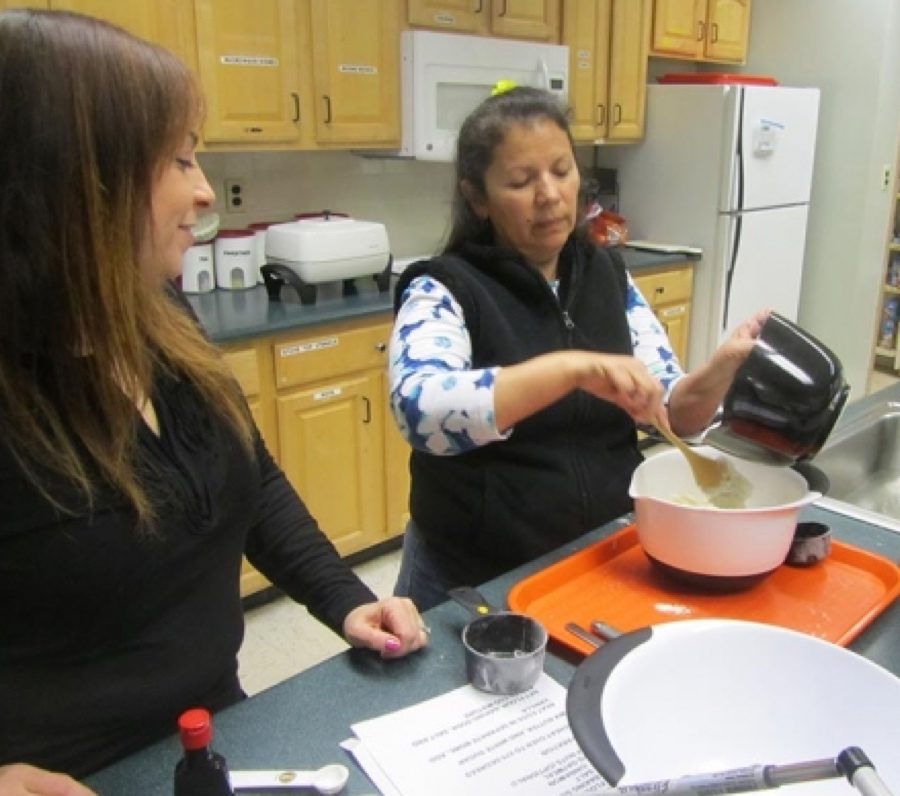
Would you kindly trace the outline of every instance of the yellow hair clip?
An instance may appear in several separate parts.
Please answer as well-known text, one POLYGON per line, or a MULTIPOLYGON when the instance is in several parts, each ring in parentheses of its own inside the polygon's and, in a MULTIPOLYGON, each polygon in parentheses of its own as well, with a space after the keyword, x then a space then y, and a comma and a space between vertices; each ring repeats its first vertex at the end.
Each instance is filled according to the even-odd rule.
POLYGON ((494 86, 492 90, 492 96, 496 96, 507 92, 518 86, 515 81, 507 79, 500 79, 494 86))

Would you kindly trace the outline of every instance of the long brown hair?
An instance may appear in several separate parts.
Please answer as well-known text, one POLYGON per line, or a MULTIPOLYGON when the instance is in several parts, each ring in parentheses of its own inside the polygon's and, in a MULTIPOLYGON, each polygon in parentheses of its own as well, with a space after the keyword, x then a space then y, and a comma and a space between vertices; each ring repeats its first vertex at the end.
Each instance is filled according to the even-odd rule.
POLYGON ((0 13, 0 402, 3 439, 37 486, 62 510, 71 509, 47 489, 46 473, 62 476, 90 505, 102 484, 111 485, 131 502, 141 526, 153 526, 154 507, 137 473, 135 395, 150 395, 155 374, 162 369, 189 381, 249 448, 253 428, 238 390, 219 354, 181 310, 142 273, 138 257, 150 226, 152 186, 160 170, 200 120, 200 94, 188 69, 172 54, 104 22, 76 14, 22 10, 0 13))

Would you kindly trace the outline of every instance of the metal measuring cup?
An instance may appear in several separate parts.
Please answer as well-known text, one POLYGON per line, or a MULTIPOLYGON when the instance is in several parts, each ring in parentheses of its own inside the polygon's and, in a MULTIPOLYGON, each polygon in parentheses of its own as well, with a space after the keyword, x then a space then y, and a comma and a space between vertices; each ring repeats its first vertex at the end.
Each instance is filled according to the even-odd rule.
POLYGON ((542 673, 548 634, 540 622, 524 614, 498 610, 492 607, 475 588, 461 587, 448 592, 452 599, 469 610, 475 617, 462 629, 461 638, 465 648, 467 675, 470 683, 477 689, 494 694, 516 694, 532 688, 542 673))

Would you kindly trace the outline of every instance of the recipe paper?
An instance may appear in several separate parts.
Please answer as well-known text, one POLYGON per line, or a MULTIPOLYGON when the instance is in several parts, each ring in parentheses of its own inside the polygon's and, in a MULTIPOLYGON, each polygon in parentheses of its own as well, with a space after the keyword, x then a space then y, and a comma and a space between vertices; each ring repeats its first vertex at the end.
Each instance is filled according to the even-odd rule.
POLYGON ((489 695, 468 685, 410 707, 380 717, 351 725, 357 738, 344 744, 385 796, 416 796, 426 790, 429 796, 461 796, 471 794, 530 796, 555 796, 612 791, 579 749, 569 726, 565 709, 566 689, 544 673, 534 688, 524 693, 508 696, 489 695))

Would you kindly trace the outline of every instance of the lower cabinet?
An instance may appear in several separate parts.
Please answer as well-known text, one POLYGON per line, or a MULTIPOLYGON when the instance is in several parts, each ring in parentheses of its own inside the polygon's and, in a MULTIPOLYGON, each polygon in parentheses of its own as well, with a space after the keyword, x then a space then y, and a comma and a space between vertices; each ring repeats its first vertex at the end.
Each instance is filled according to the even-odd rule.
MULTIPOLYGON (((225 357, 245 391, 252 411, 270 451, 338 551, 344 556, 367 549, 402 533, 408 514, 408 446, 397 430, 389 409, 387 378, 387 346, 391 330, 390 318, 382 317, 348 321, 226 346, 225 357)), ((242 597, 266 585, 266 581, 245 561, 241 583, 242 597)))
POLYGON ((683 368, 687 368, 688 341, 693 275, 693 265, 689 260, 683 263, 671 264, 650 270, 642 270, 632 273, 632 279, 665 329, 673 349, 683 368))

